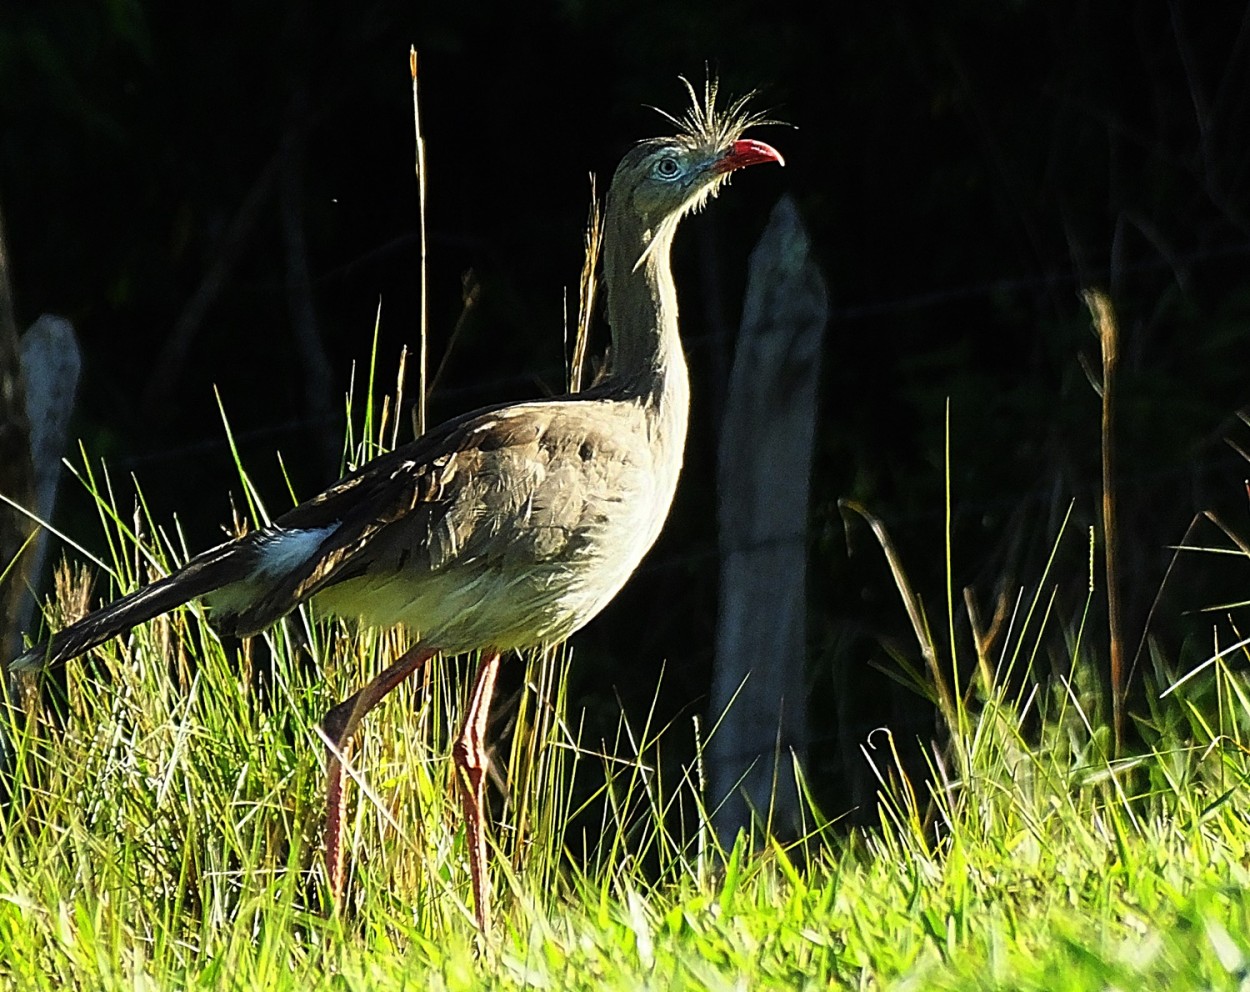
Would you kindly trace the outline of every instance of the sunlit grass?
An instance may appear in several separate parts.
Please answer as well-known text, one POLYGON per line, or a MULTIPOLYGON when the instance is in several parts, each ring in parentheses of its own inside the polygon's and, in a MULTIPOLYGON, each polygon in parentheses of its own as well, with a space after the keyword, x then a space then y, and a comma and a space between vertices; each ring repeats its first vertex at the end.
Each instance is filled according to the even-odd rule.
MULTIPOLYGON (((1228 656, 1161 698, 1178 674, 1155 656, 1138 752, 1118 760, 1092 684, 1099 653, 1084 616, 1056 616, 1058 583, 1086 589, 1089 577, 1043 574, 1022 592, 996 649, 966 648, 934 624, 896 555, 890 563, 915 623, 926 668, 899 673, 933 698, 946 727, 923 778, 906 773, 887 727, 862 743, 880 785, 877 825, 851 830, 812 805, 809 835, 785 847, 758 830, 726 852, 718 848, 695 760, 663 774, 662 749, 689 754, 695 726, 622 721, 613 740, 587 742, 565 678, 575 659, 565 647, 510 660, 525 669, 522 691, 496 714, 491 785, 496 923, 483 940, 472 925, 466 850, 449 758, 472 659, 443 662, 397 692, 369 718, 354 750, 347 835, 352 870, 346 911, 329 916, 321 874, 322 746, 315 729, 323 713, 404 649, 394 632, 357 633, 301 615, 248 644, 223 648, 194 606, 153 622, 69 665, 28 718, 13 716, 14 798, 0 822, 0 987, 15 989, 469 989, 485 987, 564 989, 1191 989, 1250 988, 1250 684, 1228 656), (1041 676, 1032 663, 1044 638, 1059 632, 1070 647, 1066 676, 1041 676)), ((96 495, 109 578, 98 579, 99 593, 119 594, 187 557, 179 534, 159 528, 145 506, 117 506, 106 472, 83 462, 83 483, 96 495)), ((365 402, 344 457, 354 464, 392 441, 395 406, 365 402)), ((57 623, 83 609, 82 581, 65 572, 48 614, 57 623)), ((1064 527, 1054 541, 1086 541, 1064 527)), ((265 516, 253 497, 248 526, 265 516)))

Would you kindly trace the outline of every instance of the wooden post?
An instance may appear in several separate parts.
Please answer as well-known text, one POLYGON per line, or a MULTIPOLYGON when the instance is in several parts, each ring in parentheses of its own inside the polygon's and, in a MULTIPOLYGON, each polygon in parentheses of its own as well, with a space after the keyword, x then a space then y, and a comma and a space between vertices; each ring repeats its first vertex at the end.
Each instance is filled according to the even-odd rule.
POLYGON ((781 199, 751 257, 741 328, 731 375, 719 449, 718 488, 721 563, 718 630, 710 725, 716 728, 709 741, 710 801, 718 834, 726 846, 756 817, 775 834, 792 834, 801 819, 793 763, 804 758, 807 736, 805 567, 810 475, 816 418, 820 352, 829 313, 825 282, 809 255, 809 241, 792 198, 781 199))
MULTIPOLYGON (((70 421, 74 410, 81 369, 81 353, 73 326, 66 318, 44 314, 21 337, 20 348, 29 432, 29 448, 33 471, 33 500, 30 507, 41 521, 53 520, 69 436, 70 421)), ((29 584, 36 589, 43 580, 48 553, 49 532, 41 527, 27 552, 29 584)), ((23 589, 23 600, 18 609, 17 632, 34 633, 37 601, 36 595, 23 589)))
MULTIPOLYGON (((33 501, 33 484, 29 440, 29 428, 22 380, 19 345, 2 218, 0 218, 0 492, 19 505, 29 508, 33 501)), ((19 557, 34 526, 28 518, 7 506, 0 506, 0 574, 12 566, 0 591, 0 677, 7 683, 7 664, 19 643, 19 612, 28 594, 26 580, 29 557, 19 557)))

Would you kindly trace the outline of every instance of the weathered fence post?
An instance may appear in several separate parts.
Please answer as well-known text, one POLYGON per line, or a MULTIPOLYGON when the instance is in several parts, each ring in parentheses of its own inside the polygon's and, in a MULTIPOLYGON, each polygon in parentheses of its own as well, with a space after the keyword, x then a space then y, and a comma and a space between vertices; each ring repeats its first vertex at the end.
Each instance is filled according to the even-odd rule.
POLYGON ((809 240, 792 198, 781 199, 751 257, 744 308, 720 438, 718 469, 719 535, 721 562, 717 644, 710 721, 721 723, 708 742, 711 800, 718 835, 726 845, 756 815, 781 834, 792 832, 799 821, 799 801, 792 761, 803 759, 807 738, 806 617, 805 594, 806 535, 821 345, 828 318, 828 295, 824 280, 809 255, 809 240))
MULTIPOLYGON (((19 343, 2 218, 0 218, 0 491, 19 506, 30 507, 33 488, 27 417, 22 380, 19 343)), ((28 594, 25 581, 27 562, 19 557, 33 527, 27 517, 8 506, 0 506, 0 574, 11 568, 0 590, 0 678, 7 679, 7 662, 17 642, 19 614, 28 594)))
MULTIPOLYGON (((22 335, 20 343, 21 365, 25 391, 31 461, 33 466, 33 504, 30 508, 44 521, 52 520, 63 470, 62 464, 68 444, 70 420, 74 410, 81 369, 81 353, 72 324, 65 318, 44 314, 22 335)), ((49 544, 48 530, 40 528, 28 552, 27 575, 31 584, 39 584, 44 576, 49 544)), ((18 631, 32 631, 38 602, 35 594, 26 594, 18 612, 18 631)))

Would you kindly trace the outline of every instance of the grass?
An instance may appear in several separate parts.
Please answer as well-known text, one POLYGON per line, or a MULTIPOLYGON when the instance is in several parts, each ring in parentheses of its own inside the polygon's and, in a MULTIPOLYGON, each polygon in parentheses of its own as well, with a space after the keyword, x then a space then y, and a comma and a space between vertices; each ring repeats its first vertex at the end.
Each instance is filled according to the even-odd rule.
MULTIPOLYGON (((1083 617, 1054 616, 1056 576, 1046 573, 1022 600, 994 659, 935 633, 878 521, 856 506, 881 536, 920 639, 927 669, 911 673, 919 690, 933 695, 949 731, 923 779, 905 772, 885 728, 863 744, 880 781, 879 824, 852 831, 810 808, 812 831, 796 845, 744 834, 730 852, 718 848, 695 765, 665 779, 660 748, 684 749, 695 728, 621 724, 616 740, 591 748, 566 697, 567 649, 527 656, 524 690, 499 717, 493 773, 496 925, 482 940, 471 923, 467 861, 448 755, 466 681, 451 662, 434 667, 420 684, 402 687, 367 723, 352 761, 360 782, 348 826, 353 871, 347 912, 328 916, 320 874, 321 748, 315 729, 324 712, 403 648, 394 634, 358 634, 302 616, 243 649, 226 651, 191 608, 154 622, 68 666, 54 704, 13 719, 15 797, 0 821, 0 988, 7 989, 754 989, 1250 989, 1250 684, 1221 657, 1163 698, 1176 676, 1156 657, 1150 710, 1137 725, 1145 746, 1118 760, 1108 722, 1084 685, 1099 662, 1083 617), (1060 633, 1069 641, 1069 678, 1034 679, 1030 663, 1044 637, 1060 633), (601 784, 588 801, 571 784, 589 778, 601 784), (571 832, 599 810, 588 840, 571 832)), ((96 497, 116 593, 186 556, 178 536, 158 529, 141 501, 136 514, 121 512, 105 472, 84 469, 84 482, 96 497)), ((393 435, 393 405, 366 405, 365 419, 348 443, 353 460, 393 435)), ((63 570, 50 611, 56 621, 83 606, 82 578, 63 570)))

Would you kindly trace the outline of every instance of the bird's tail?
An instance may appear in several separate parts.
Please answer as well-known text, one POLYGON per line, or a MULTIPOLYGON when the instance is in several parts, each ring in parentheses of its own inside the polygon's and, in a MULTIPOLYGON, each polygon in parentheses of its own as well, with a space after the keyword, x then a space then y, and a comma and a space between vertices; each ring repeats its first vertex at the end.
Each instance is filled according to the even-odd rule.
POLYGON ((230 542, 209 550, 192 559, 181 569, 110 604, 56 633, 50 640, 34 646, 14 659, 9 666, 10 671, 16 672, 37 670, 69 660, 113 637, 183 604, 246 578, 255 560, 255 552, 247 540, 230 542))

